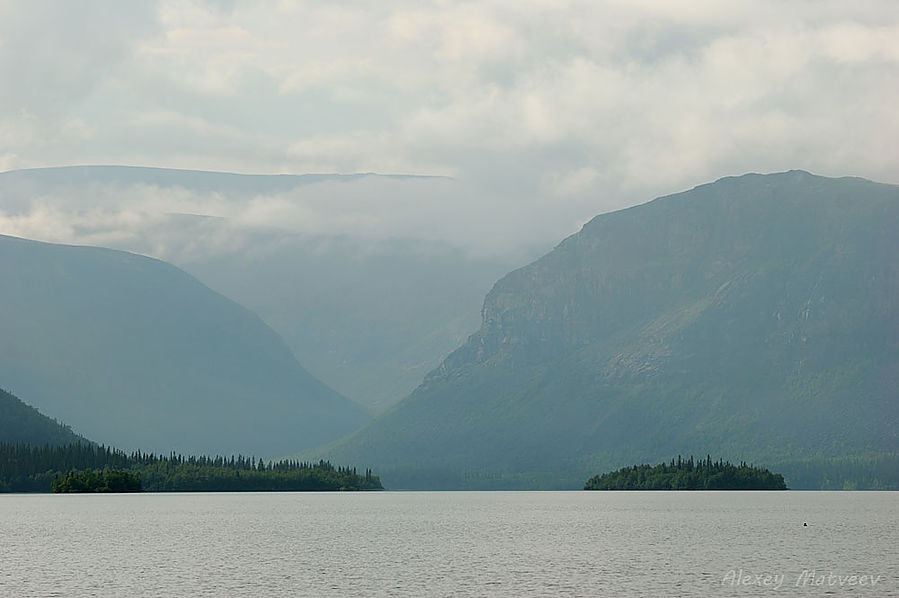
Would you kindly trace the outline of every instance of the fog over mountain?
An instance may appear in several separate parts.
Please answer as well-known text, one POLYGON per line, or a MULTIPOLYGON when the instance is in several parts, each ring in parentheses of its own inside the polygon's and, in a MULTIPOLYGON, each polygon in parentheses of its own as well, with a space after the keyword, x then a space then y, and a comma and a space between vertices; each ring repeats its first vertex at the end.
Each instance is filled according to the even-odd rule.
POLYGON ((474 187, 485 200, 478 213, 485 220, 515 219, 518 230, 552 229, 556 239, 572 232, 591 216, 728 174, 801 168, 831 175, 851 174, 889 181, 898 166, 894 145, 899 126, 891 100, 899 94, 898 16, 892 1, 800 0, 788 3, 771 0, 637 2, 617 0, 517 4, 490 0, 476 3, 335 3, 153 0, 130 4, 101 0, 90 4, 8 2, 0 6, 0 170, 79 164, 125 164, 252 173, 365 172, 447 175, 474 187))
POLYGON ((322 378, 374 408, 394 400, 478 323, 481 296, 502 273, 536 258, 599 213, 612 211, 728 174, 801 168, 832 176, 855 175, 890 181, 898 167, 899 121, 890 99, 899 96, 898 16, 889 0, 855 3, 832 0, 777 1, 532 3, 525 9, 509 3, 274 3, 154 0, 133 4, 100 0, 89 5, 0 3, 0 170, 13 171, 0 178, 0 235, 122 248, 173 262, 259 313, 322 378), (306 281, 317 271, 309 252, 338 246, 328 270, 339 274, 331 286, 285 288, 283 280, 306 281), (386 340, 366 357, 345 342, 354 329, 386 340), (276 248, 296 257, 295 272, 262 279, 265 262, 289 263, 276 248), (76 169, 21 171, 89 164, 153 166, 161 170, 76 169), (347 327, 332 331, 324 304, 341 305, 347 327), (234 256, 247 278, 228 275, 223 265, 234 256), (418 281, 416 289, 387 302, 383 288, 407 289, 418 281), (293 301, 308 318, 289 322, 293 301), (370 315, 352 297, 373 299, 370 315), (279 297, 258 294, 265 287, 284 289, 279 297), (342 173, 347 176, 293 176, 305 173, 342 173), (291 330, 319 328, 305 337, 291 330), (408 312, 405 321, 388 312, 408 312))
POLYGON ((262 232, 295 234, 312 237, 346 237, 366 242, 390 240, 418 240, 455 246, 476 257, 518 257, 545 247, 577 222, 576 218, 547 227, 547 221, 533 221, 513 209, 513 198, 493 198, 467 184, 446 177, 366 174, 245 175, 232 173, 122 166, 74 166, 0 172, 0 230, 7 234, 53 242, 78 242, 109 246, 124 246, 164 259, 201 259, 225 250, 242 250, 251 240, 246 235, 262 232), (486 201, 495 207, 506 202, 510 208, 502 222, 482 215, 486 201), (206 223, 193 222, 183 216, 207 217, 206 223))
POLYGON ((66 423, 94 441, 130 450, 237 453, 273 456, 340 437, 368 420, 365 411, 309 374, 295 359, 281 338, 252 313, 169 264, 133 254, 106 249, 57 245, 0 236, 0 332, 0 379, 9 391, 24 397, 41 412, 66 423))
MULTIPOLYGON (((556 392, 573 405, 597 384, 565 358, 596 364, 638 353, 656 371, 672 372, 677 351, 693 352, 689 337, 721 324, 697 305, 747 292, 732 321, 736 330, 770 307, 775 292, 751 286, 780 267, 797 281, 820 266, 803 231, 821 232, 797 216, 792 229, 804 254, 753 255, 725 276, 710 253, 731 252, 726 243, 703 249, 676 235, 650 207, 646 228, 684 259, 658 252, 657 286, 640 277, 646 250, 642 228, 612 234, 546 284, 512 284, 522 272, 544 272, 531 262, 580 229, 575 239, 590 238, 590 222, 617 221, 648 199, 732 175, 800 169, 833 178, 850 175, 894 184, 899 167, 899 120, 893 99, 899 96, 899 13, 891 1, 796 0, 530 2, 348 3, 150 0, 136 4, 99 0, 88 3, 0 3, 0 234, 45 242, 113 248, 163 260, 257 315, 321 383, 379 415, 391 442, 410 438, 384 423, 408 415, 409 395, 436 406, 438 391, 480 402, 489 371, 512 403, 544 383, 539 368, 555 368, 573 381, 556 392), (462 362, 471 332, 505 356, 504 339, 519 339, 508 359, 462 362), (649 342, 636 310, 685 336, 649 342), (596 314, 611 299, 620 331, 595 327, 596 314), (572 358, 559 335, 573 343, 583 335, 599 353, 572 358), (526 362, 540 344, 543 337, 560 362, 526 362), (435 375, 443 363, 450 377, 471 373, 471 386, 458 387, 435 375), (575 299, 564 307, 546 299, 553 294, 575 299), (712 291, 695 270, 711 268, 712 291), (502 332, 482 319, 501 314, 502 332), (600 274, 578 261, 602 263, 600 274), (628 342, 604 334, 636 334, 628 342)), ((492 437, 495 447, 511 447, 489 422, 504 408, 495 404, 459 423, 451 409, 432 438, 435 447, 456 425, 473 450, 492 437)), ((616 461, 581 437, 575 424, 559 426, 558 458, 567 450, 578 463, 616 461)), ((778 211, 739 214, 764 242, 788 244, 778 211)), ((701 203, 694 220, 741 238, 716 202, 701 203)), ((591 415, 553 405, 548 421, 571 414, 578 425, 591 415)), ((803 358, 799 385, 829 385, 814 376, 803 358)), ((874 239, 882 222, 842 219, 866 228, 874 239)), ((855 321, 856 311, 847 307, 827 322, 855 321)), ((745 372, 756 371, 760 357, 752 354, 745 372)), ((795 210, 816 213, 815 203, 801 203, 795 210)), ((533 398, 533 413, 546 409, 543 399, 533 398)), ((737 389, 707 391, 737 398, 737 389)), ((658 391, 669 398, 675 383, 658 391)), ((394 454, 380 443, 376 454, 394 454)))
POLYGON ((734 596, 748 586, 844 589, 899 596, 899 502, 899 487, 899 0, 273 0, 0 0, 0 492, 169 492, 158 497, 9 497, 0 517, 6 556, 0 594, 35 595, 531 596, 734 596))
POLYGON ((407 395, 433 367, 478 327, 482 296, 500 275, 526 261, 536 241, 492 249, 489 241, 463 247, 441 239, 438 227, 465 228, 448 217, 435 223, 416 203, 445 202, 450 212, 462 188, 446 178, 363 175, 268 176, 127 167, 73 167, 0 172, 0 231, 38 240, 108 246, 164 259, 184 268, 209 286, 256 312, 285 339, 302 364, 338 391, 378 411, 407 395), (384 197, 395 204, 398 216, 385 216, 384 197), (391 236, 402 231, 418 236, 403 239, 391 236))
MULTIPOLYGON (((312 452, 341 460, 365 459, 377 466, 391 487, 579 487, 586 474, 636 463, 665 460, 676 454, 718 454, 732 459, 781 464, 786 473, 797 471, 799 461, 834 458, 848 459, 899 454, 899 199, 899 187, 853 178, 831 179, 795 171, 777 174, 731 177, 622 211, 600 215, 540 259, 503 277, 486 296, 481 329, 433 371, 407 399, 348 439, 312 452)), ((891 472, 889 484, 899 484, 899 472, 891 472)))
POLYGON ((185 263, 185 268, 216 289, 254 310, 286 339, 301 363, 336 389, 379 412, 408 394, 442 359, 461 344, 479 325, 480 306, 485 292, 498 277, 515 265, 513 259, 496 257, 474 257, 451 245, 411 240, 364 242, 346 237, 308 237, 297 235, 257 235, 245 249, 185 263))

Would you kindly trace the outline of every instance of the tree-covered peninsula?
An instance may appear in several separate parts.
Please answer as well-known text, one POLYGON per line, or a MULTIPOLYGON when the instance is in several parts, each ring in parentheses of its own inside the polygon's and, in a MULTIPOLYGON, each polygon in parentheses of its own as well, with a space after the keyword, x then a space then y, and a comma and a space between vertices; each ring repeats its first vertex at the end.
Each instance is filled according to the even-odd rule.
POLYGON ((783 475, 773 473, 766 469, 748 465, 744 462, 737 465, 721 460, 714 463, 709 455, 705 460, 695 460, 692 456, 685 461, 679 455, 677 460, 652 466, 647 464, 636 465, 590 478, 583 487, 586 490, 787 490, 783 475))
POLYGON ((130 454, 107 447, 84 443, 77 443, 60 446, 0 443, 0 492, 106 492, 135 491, 134 480, 138 481, 142 490, 151 492, 280 491, 311 491, 378 490, 383 488, 378 477, 368 470, 361 474, 351 467, 336 467, 327 461, 309 462, 288 459, 271 461, 241 456, 222 457, 169 455, 135 452, 130 454))

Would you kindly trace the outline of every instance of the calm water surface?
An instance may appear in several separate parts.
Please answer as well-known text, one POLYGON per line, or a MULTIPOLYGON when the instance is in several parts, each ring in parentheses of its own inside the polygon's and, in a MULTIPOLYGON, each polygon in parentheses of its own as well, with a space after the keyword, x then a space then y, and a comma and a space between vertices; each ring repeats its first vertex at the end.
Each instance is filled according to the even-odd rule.
POLYGON ((745 596, 899 596, 899 493, 800 492, 756 493, 457 492, 384 492, 333 494, 276 493, 249 494, 0 495, 0 595, 23 598, 34 596, 315 596, 745 596))

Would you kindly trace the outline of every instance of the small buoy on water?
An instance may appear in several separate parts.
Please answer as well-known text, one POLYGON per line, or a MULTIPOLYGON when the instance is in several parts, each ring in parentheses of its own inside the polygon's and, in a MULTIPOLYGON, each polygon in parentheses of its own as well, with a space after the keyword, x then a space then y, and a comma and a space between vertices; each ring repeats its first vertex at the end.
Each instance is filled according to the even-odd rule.
POLYGON ((805 523, 804 521, 803 526, 807 527, 808 525, 806 521, 805 523))

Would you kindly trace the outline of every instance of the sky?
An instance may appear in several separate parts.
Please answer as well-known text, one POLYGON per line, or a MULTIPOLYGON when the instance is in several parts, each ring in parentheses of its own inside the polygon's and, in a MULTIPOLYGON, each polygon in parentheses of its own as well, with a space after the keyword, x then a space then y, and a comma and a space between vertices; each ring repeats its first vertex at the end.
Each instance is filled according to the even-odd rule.
MULTIPOLYGON (((589 217, 729 175, 802 169, 829 176, 853 175, 899 183, 899 10, 893 0, 754 0, 464 1, 298 2, 288 1, 0 2, 0 170, 79 164, 120 164, 251 173, 402 173, 451 176, 457 186, 451 197, 417 190, 414 201, 396 189, 360 189, 366 198, 328 204, 343 217, 316 215, 322 231, 370 223, 374 214, 387 234, 454 237, 432 229, 440 218, 466 243, 514 221, 514 243, 571 233, 589 217)), ((149 192, 143 205, 149 210, 156 199, 149 192)))

